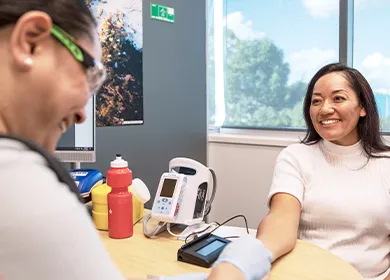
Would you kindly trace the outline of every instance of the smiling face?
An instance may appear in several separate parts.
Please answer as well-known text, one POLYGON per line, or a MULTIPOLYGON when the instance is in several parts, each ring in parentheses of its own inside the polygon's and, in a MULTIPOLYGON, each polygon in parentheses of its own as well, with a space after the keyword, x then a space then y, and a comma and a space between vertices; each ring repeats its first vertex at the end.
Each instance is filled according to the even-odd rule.
MULTIPOLYGON (((47 105, 47 115, 51 115, 51 131, 47 131, 47 137, 44 144, 50 151, 54 149, 60 137, 68 128, 74 124, 79 124, 84 122, 86 118, 85 107, 94 92, 92 92, 88 82, 87 69, 79 62, 75 58, 63 45, 52 39, 56 54, 53 63, 55 65, 56 75, 52 78, 56 79, 51 84, 51 90, 47 92, 45 101, 47 105)), ((93 57, 99 61, 101 57, 101 52, 99 40, 96 33, 91 28, 91 32, 94 36, 93 41, 87 36, 78 39, 76 43, 93 57)))
POLYGON ((366 111, 361 106, 356 93, 351 87, 341 72, 333 72, 322 77, 315 83, 311 100, 310 111, 311 120, 316 131, 322 138, 339 145, 352 145, 359 141, 360 138, 358 132, 357 125, 360 118, 366 116, 366 111))
MULTIPOLYGON (((92 94, 86 67, 76 59, 66 47, 58 42, 51 34, 52 26, 51 18, 43 12, 28 12, 21 17, 15 26, 0 30, 0 57, 6 58, 0 64, 0 83, 2 87, 0 91, 0 132, 19 136, 27 140, 33 141, 50 151, 54 151, 58 141, 64 131, 75 123, 83 123, 86 117, 85 107, 92 94)), ((99 38, 93 26, 91 26, 90 33, 75 39, 79 45, 92 57, 99 61, 101 57, 101 50, 99 38)))

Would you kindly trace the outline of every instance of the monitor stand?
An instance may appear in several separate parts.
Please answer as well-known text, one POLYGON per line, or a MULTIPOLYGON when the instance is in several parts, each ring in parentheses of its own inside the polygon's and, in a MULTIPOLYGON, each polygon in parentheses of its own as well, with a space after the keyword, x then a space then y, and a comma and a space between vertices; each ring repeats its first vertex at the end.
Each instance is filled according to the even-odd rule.
POLYGON ((71 162, 70 164, 71 170, 78 169, 82 168, 81 167, 81 163, 79 162, 71 162))

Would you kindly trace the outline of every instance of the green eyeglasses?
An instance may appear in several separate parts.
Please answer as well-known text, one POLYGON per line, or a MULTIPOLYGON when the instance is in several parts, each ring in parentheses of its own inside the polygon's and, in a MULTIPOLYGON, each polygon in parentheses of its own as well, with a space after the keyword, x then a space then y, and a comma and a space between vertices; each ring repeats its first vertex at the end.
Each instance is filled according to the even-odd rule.
POLYGON ((86 68, 87 74, 87 79, 89 86, 90 91, 93 95, 99 90, 106 78, 106 73, 105 69, 103 65, 100 61, 97 61, 91 56, 80 46, 76 43, 74 38, 69 34, 58 26, 53 24, 51 31, 52 36, 68 49, 74 58, 79 62, 86 68))

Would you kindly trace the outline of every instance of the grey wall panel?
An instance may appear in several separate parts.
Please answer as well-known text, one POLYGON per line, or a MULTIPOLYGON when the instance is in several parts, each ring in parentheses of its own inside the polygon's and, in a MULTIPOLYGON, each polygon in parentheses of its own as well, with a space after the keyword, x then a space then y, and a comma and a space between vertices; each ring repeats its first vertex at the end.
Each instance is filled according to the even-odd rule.
MULTIPOLYGON (((114 158, 116 153, 122 153, 133 172, 133 176, 144 180, 154 197, 159 179, 162 173, 168 170, 169 159, 179 156, 189 157, 206 164, 207 154, 207 121, 206 88, 206 10, 205 0, 162 0, 155 3, 175 8, 175 24, 157 21, 150 19, 150 1, 143 1, 144 37, 143 45, 144 111, 144 125, 138 126, 108 127, 97 128, 96 136, 97 154, 97 162, 93 164, 83 164, 82 167, 92 167, 105 172, 109 167, 109 162, 114 158)), ((151 207, 151 201, 146 206, 151 207)))

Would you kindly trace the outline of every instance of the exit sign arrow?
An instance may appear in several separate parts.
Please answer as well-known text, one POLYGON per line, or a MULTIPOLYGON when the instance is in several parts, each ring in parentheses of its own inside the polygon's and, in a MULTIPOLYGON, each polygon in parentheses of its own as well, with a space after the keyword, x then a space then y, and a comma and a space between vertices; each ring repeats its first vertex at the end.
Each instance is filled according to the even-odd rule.
POLYGON ((167 22, 172 23, 174 23, 175 19, 175 13, 174 8, 172 8, 156 4, 151 3, 150 6, 150 11, 152 20, 153 19, 167 22))

